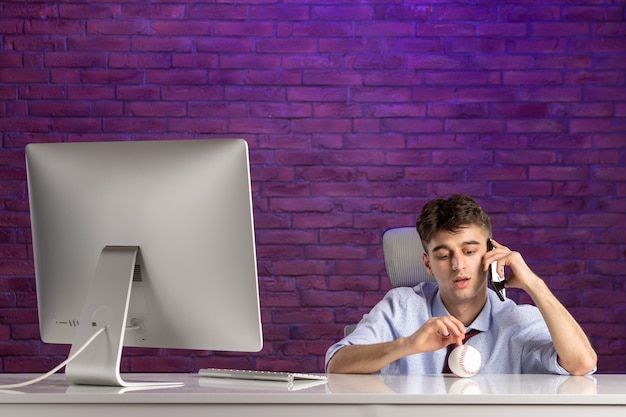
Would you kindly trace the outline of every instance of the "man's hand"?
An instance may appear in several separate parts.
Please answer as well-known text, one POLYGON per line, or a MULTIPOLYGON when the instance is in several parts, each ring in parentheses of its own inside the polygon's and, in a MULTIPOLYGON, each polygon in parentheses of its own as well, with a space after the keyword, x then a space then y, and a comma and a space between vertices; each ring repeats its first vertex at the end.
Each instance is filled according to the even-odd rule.
POLYGON ((414 334, 408 337, 409 344, 414 347, 416 353, 421 353, 435 351, 445 347, 451 344, 461 345, 465 335, 465 327, 461 321, 452 316, 444 316, 442 317, 434 317, 425 322, 414 334))
POLYGON ((505 266, 510 268, 509 276, 505 278, 505 287, 522 289, 526 292, 541 280, 528 266, 520 253, 511 250, 492 239, 494 249, 486 253, 483 260, 483 266, 485 273, 492 262, 496 261, 498 274, 502 277, 506 277, 504 271, 505 266))

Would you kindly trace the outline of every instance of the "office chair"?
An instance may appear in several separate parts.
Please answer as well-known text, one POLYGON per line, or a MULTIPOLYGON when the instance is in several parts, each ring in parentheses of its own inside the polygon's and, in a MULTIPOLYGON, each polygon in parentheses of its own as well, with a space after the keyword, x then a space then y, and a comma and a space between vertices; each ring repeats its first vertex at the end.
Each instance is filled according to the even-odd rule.
MULTIPOLYGON (((383 244, 383 254, 386 272, 392 288, 405 286, 412 287, 421 282, 432 282, 436 279, 428 273, 424 265, 422 258, 424 251, 419 235, 415 227, 398 227, 386 230, 383 234, 382 240, 383 244)), ((356 325, 349 325, 344 328, 344 335, 347 335, 353 331, 356 325)))
POLYGON ((421 282, 431 282, 436 281, 434 277, 428 273, 423 263, 422 256, 424 250, 418 233, 415 227, 399 227, 386 230, 383 234, 383 253, 386 272, 392 288, 404 286, 412 287, 421 282))

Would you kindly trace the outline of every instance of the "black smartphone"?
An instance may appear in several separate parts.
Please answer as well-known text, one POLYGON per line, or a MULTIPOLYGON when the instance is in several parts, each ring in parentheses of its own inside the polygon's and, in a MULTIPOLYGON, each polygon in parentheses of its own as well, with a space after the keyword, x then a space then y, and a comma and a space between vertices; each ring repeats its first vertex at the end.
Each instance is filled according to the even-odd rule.
MULTIPOLYGON (((505 301, 505 279, 498 274, 497 269, 497 262, 495 261, 490 264, 488 271, 489 282, 490 280, 492 287, 498 296, 501 301, 505 301)), ((487 250, 489 251, 493 250, 493 245, 491 239, 487 239, 487 250)))

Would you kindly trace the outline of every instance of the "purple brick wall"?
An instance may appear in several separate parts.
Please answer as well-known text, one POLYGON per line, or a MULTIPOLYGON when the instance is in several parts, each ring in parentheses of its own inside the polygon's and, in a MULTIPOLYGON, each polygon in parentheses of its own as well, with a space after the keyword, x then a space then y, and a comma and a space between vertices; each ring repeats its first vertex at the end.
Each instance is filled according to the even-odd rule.
MULTIPOLYGON (((473 194, 493 216, 496 239, 521 252, 585 328, 600 356, 600 372, 626 372, 626 30, 624 1, 601 0, 497 1, 426 0, 422 1, 234 0, 230 2, 166 0, 156 2, 68 0, 58 2, 2 1, 0 7, 0 372, 45 371, 66 357, 67 347, 39 343, 23 151, 28 142, 131 140, 242 136, 250 143, 265 340, 263 352, 254 355, 127 349, 122 370, 141 371, 192 371, 205 366, 322 371, 325 349, 341 336, 343 325, 354 322, 388 290, 381 255, 381 234, 385 228, 412 224, 422 204, 433 196, 457 192, 473 194)), ((526 303, 528 297, 511 292, 513 298, 526 303)))

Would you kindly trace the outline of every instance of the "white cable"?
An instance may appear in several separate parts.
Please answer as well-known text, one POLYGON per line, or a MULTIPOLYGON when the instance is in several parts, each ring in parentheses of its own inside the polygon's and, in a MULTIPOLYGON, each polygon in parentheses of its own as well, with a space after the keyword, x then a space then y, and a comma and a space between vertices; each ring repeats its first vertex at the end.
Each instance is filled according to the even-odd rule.
POLYGON ((102 333, 107 330, 108 326, 106 326, 101 328, 88 339, 83 346, 80 347, 80 349, 56 367, 47 373, 29 381, 25 381, 20 383, 5 385, 0 385, 0 389, 14 389, 23 387, 34 384, 43 380, 49 377, 65 366, 77 357, 81 353, 92 343, 94 339, 102 333))

